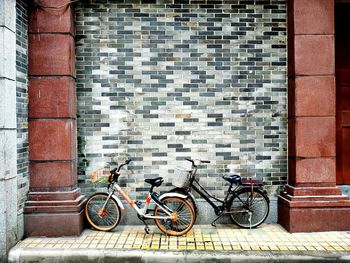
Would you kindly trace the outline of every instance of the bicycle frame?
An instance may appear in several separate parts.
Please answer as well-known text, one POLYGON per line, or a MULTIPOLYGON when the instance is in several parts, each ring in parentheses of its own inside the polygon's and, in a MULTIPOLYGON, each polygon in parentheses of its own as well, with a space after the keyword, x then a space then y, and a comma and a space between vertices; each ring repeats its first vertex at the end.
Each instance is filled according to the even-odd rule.
MULTIPOLYGON (((192 189, 197 193, 212 207, 217 215, 221 214, 221 213, 225 212, 226 206, 229 199, 230 195, 234 195, 235 193, 239 191, 239 189, 243 187, 239 185, 238 185, 232 190, 233 186, 232 184, 229 186, 227 194, 224 199, 225 200, 221 200, 215 197, 206 190, 199 182, 195 177, 198 167, 192 163, 192 168, 190 172, 190 182, 188 188, 188 190, 192 189), (220 203, 219 207, 215 202, 211 200, 215 200, 215 201, 220 203), (196 185, 192 184, 196 181, 196 185)), ((251 183, 251 190, 253 190, 253 186, 251 183)))
POLYGON ((197 193, 213 207, 215 211, 220 211, 220 206, 216 205, 212 200, 213 199, 217 202, 221 203, 223 208, 224 208, 230 195, 233 194, 238 187, 233 191, 231 191, 232 186, 231 185, 226 196, 223 201, 217 198, 212 195, 196 180, 194 176, 193 177, 191 180, 189 188, 194 190, 197 193), (194 186, 193 182, 196 182, 199 187, 199 189, 195 184, 194 186))
MULTIPOLYGON (((128 202, 128 203, 137 213, 141 218, 150 219, 156 219, 173 220, 174 218, 171 209, 167 207, 163 204, 160 202, 155 201, 152 197, 151 193, 148 193, 148 195, 145 201, 145 204, 143 208, 139 208, 131 198, 123 191, 119 185, 115 182, 112 187, 112 190, 106 202, 103 207, 104 208, 108 201, 110 197, 112 197, 114 193, 114 191, 117 191, 124 200, 128 202), (154 201, 155 205, 165 212, 168 216, 155 216, 148 214, 147 213, 149 207, 152 200, 154 201)), ((113 197, 116 198, 118 197, 113 197)))
POLYGON ((177 197, 185 199, 187 196, 176 193, 168 193, 164 194, 156 199, 152 194, 155 192, 149 192, 147 197, 145 201, 145 204, 143 208, 138 207, 138 206, 121 188, 115 181, 112 186, 112 191, 110 192, 108 197, 102 208, 103 211, 110 198, 115 199, 119 206, 124 211, 125 209, 122 203, 118 197, 113 194, 116 190, 124 200, 128 202, 128 203, 137 213, 142 219, 151 219, 170 220, 174 220, 173 211, 161 202, 164 197, 171 196, 177 197), (164 212, 169 216, 156 216, 147 214, 148 209, 151 203, 152 201, 164 212))

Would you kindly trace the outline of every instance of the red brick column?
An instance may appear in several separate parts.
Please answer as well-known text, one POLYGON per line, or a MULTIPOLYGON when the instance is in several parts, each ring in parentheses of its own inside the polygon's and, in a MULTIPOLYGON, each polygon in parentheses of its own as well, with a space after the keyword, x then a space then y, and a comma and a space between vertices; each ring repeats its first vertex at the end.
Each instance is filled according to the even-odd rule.
POLYGON ((39 6, 34 6, 30 13, 29 30, 29 136, 30 162, 30 192, 25 208, 25 236, 56 236, 79 235, 83 229, 83 210, 84 198, 77 187, 76 117, 75 66, 75 52, 73 12, 71 6, 66 4, 67 0, 38 0, 39 6), (56 6, 60 8, 47 8, 56 6))
POLYGON ((337 230, 350 230, 350 203, 349 198, 341 195, 341 191, 336 186, 336 143, 335 76, 334 27, 334 0, 289 0, 289 9, 288 27, 289 59, 289 143, 289 175, 288 184, 285 188, 285 192, 278 197, 278 222, 290 232, 337 230))

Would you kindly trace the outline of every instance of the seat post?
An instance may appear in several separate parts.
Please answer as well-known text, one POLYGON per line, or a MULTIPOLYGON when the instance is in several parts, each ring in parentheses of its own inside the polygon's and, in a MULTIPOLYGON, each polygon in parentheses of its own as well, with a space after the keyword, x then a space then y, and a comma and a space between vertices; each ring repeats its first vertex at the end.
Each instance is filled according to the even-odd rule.
POLYGON ((228 190, 228 193, 230 193, 232 189, 233 183, 230 183, 230 186, 228 190))
POLYGON ((153 191, 154 186, 152 184, 151 187, 149 191, 151 194, 153 191))

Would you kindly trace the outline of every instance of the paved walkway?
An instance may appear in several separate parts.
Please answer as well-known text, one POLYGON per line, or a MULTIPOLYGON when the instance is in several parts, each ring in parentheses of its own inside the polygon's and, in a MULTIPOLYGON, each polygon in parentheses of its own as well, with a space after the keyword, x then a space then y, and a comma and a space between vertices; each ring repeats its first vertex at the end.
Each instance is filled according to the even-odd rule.
MULTIPOLYGON (((260 255, 265 258, 269 257, 281 260, 280 256, 303 256, 298 260, 317 258, 316 262, 321 262, 320 259, 334 260, 337 262, 350 260, 350 231, 303 233, 289 233, 279 225, 263 225, 256 229, 241 229, 231 225, 220 225, 215 228, 207 225, 203 226, 196 225, 186 236, 174 237, 163 235, 156 227, 152 225, 150 234, 145 234, 142 226, 119 226, 112 232, 102 232, 91 230, 86 230, 78 237, 47 238, 43 237, 25 239, 10 251, 10 262, 33 262, 24 260, 28 255, 41 255, 45 258, 55 254, 57 258, 62 257, 62 261, 57 260, 54 262, 65 262, 62 255, 66 253, 66 259, 74 254, 89 254, 91 259, 97 255, 99 259, 111 252, 110 256, 140 255, 144 257, 148 254, 153 256, 159 252, 161 256, 173 252, 170 256, 174 254, 189 258, 185 255, 200 255, 204 253, 212 258, 224 258, 229 255, 230 262, 240 262, 231 260, 235 255, 240 256, 260 255)), ((194 262, 196 256, 188 262, 194 262)), ((136 262, 154 262, 144 260, 136 262)), ((135 262, 126 260, 121 262, 135 262)), ((176 262, 187 262, 182 260, 176 262)), ((80 260, 76 262, 86 262, 80 260)))

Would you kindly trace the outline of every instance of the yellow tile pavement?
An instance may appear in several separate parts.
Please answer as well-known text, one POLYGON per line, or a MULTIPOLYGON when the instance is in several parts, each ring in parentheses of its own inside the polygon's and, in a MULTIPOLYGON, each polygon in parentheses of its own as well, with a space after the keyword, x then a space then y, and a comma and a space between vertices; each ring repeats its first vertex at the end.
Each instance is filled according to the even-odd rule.
POLYGON ((17 246, 22 248, 79 249, 93 248, 98 249, 119 249, 158 250, 170 250, 174 251, 183 250, 193 250, 240 251, 328 251, 346 252, 350 250, 350 231, 340 231, 309 233, 289 233, 283 228, 276 224, 264 224, 256 229, 241 229, 231 225, 219 225, 215 228, 211 226, 205 225, 200 226, 196 225, 193 228, 187 235, 179 237, 167 236, 163 234, 154 226, 150 234, 145 234, 142 226, 118 226, 113 232, 103 232, 92 230, 86 230, 78 237, 42 238, 27 238, 21 241, 17 246))

